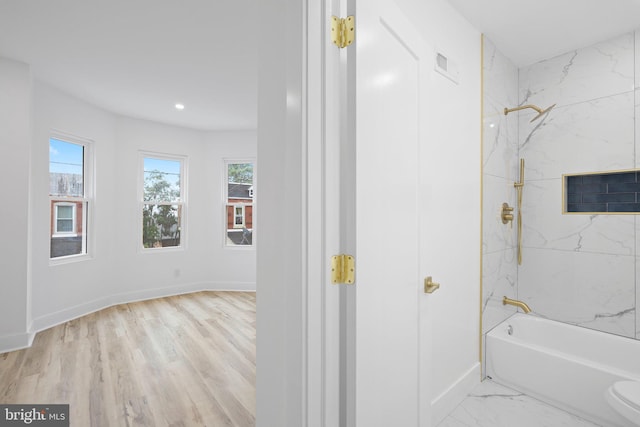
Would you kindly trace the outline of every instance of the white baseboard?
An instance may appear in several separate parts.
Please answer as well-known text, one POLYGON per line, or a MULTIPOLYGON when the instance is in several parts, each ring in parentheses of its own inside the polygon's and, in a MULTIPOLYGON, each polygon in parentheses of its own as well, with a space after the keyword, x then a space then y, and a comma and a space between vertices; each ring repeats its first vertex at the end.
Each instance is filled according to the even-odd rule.
POLYGON ((209 287, 205 290, 214 291, 237 291, 256 292, 256 282, 209 282, 208 285, 209 287))
POLYGON ((0 336, 0 353, 27 348, 31 346, 36 333, 49 328, 115 305, 171 296, 202 291, 244 291, 255 292, 255 283, 235 282, 207 282, 205 283, 193 283, 167 287, 122 293, 104 297, 41 316, 32 320, 30 331, 26 333, 6 336, 0 336))
POLYGON ((8 352, 22 349, 27 348, 31 346, 34 338, 36 334, 31 332, 29 333, 25 333, 9 335, 1 336, 0 339, 0 354, 8 352))
POLYGON ((468 394, 474 387, 480 383, 481 379, 481 364, 477 362, 455 382, 441 394, 432 400, 432 425, 437 425, 445 418, 466 398, 468 394))

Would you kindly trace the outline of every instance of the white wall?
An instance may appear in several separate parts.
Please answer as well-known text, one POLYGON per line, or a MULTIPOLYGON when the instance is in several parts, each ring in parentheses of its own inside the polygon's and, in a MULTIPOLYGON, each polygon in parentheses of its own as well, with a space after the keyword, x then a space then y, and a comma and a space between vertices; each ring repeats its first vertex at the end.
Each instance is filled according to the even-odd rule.
POLYGON ((3 213, 18 217, 5 220, 13 225, 7 232, 14 243, 3 260, 3 277, 0 319, 0 350, 27 346, 30 332, 35 332, 113 304, 191 291, 214 289, 255 290, 255 248, 223 248, 225 229, 221 191, 224 158, 256 158, 256 132, 202 132, 118 116, 66 94, 39 81, 34 86, 33 113, 31 109, 31 84, 28 66, 4 60, 0 63, 3 84, 7 82, 7 95, 0 106, 14 111, 2 115, 3 126, 11 137, 1 147, 11 151, 13 157, 2 155, 2 161, 9 160, 1 169, 15 194, 7 195, 15 202, 16 210, 3 213), (95 162, 95 199, 91 207, 89 243, 92 257, 80 261, 49 265, 49 139, 52 129, 93 141, 95 162), (139 150, 188 156, 188 207, 184 249, 146 253, 139 250, 139 150), (28 294, 29 274, 32 278, 32 293, 28 294), (32 247, 32 257, 26 256, 29 241, 32 247), (30 214, 31 240, 27 237, 30 214), (35 129, 31 138, 31 121, 35 129), (29 210, 29 193, 32 205, 29 210))
POLYGON ((116 248, 114 221, 117 206, 116 187, 110 184, 115 171, 115 116, 67 95, 43 83, 36 83, 34 95, 34 119, 35 127, 31 160, 32 228, 32 262, 33 292, 32 297, 34 325, 37 330, 59 322, 83 313, 85 304, 104 298, 115 292, 117 268, 113 268, 116 248), (94 245, 94 258, 85 261, 49 266, 50 214, 49 189, 49 140, 52 130, 61 131, 94 141, 95 157, 95 205, 89 206, 93 221, 89 237, 94 245))
POLYGON ((303 404, 305 397, 305 378, 302 365, 306 342, 303 328, 306 326, 304 300, 306 281, 303 276, 304 238, 302 223, 305 199, 303 183, 305 179, 304 145, 306 141, 302 133, 303 47, 303 2, 296 0, 273 0, 269 2, 257 2, 261 38, 258 47, 259 56, 258 137, 258 150, 260 181, 258 221, 262 231, 258 240, 257 276, 259 291, 257 302, 257 334, 256 423, 258 427, 305 425, 303 404), (272 22, 287 22, 287 25, 272 26, 272 22))
POLYGON ((118 279, 119 292, 139 293, 144 296, 153 289, 165 288, 167 292, 186 290, 192 287, 201 288, 208 282, 206 249, 212 228, 205 211, 206 201, 210 196, 210 183, 204 178, 208 162, 204 155, 204 135, 200 132, 129 118, 119 118, 117 125, 118 151, 117 160, 119 172, 115 182, 123 202, 117 216, 117 223, 121 225, 118 232, 119 254, 117 265, 119 266, 118 279), (181 248, 158 251, 141 251, 141 240, 139 226, 141 208, 138 187, 140 169, 141 151, 154 152, 171 155, 186 156, 186 220, 181 237, 181 248))
MULTIPOLYGON (((230 289, 255 289, 256 273, 256 254, 255 247, 229 246, 223 246, 224 236, 220 236, 221 224, 225 224, 226 218, 226 212, 223 206, 223 185, 213 184, 208 190, 204 212, 209 212, 206 220, 209 225, 208 241, 205 249, 207 260, 208 275, 214 280, 213 286, 230 289)), ((260 196, 259 171, 257 161, 257 131, 230 131, 228 132, 210 132, 205 135, 205 151, 206 167, 204 179, 210 183, 218 183, 224 176, 224 160, 254 160, 254 193, 257 200, 260 196)), ((253 239, 254 245, 260 237, 260 226, 256 219, 260 205, 256 202, 253 213, 254 229, 253 239)))
POLYGON ((2 229, 3 244, 0 251, 0 350, 19 348, 29 344, 29 338, 27 334, 29 311, 29 277, 28 264, 29 236, 29 160, 31 144, 32 122, 31 118, 32 98, 32 83, 30 67, 26 64, 0 58, 0 134, 0 182, 2 182, 2 197, 6 205, 0 212, 0 222, 2 229))
POLYGON ((223 209, 222 190, 224 158, 255 158, 255 132, 237 132, 203 133, 134 119, 120 118, 117 127, 117 137, 119 145, 118 167, 121 171, 118 175, 117 187, 121 189, 123 198, 128 201, 118 216, 123 228, 119 236, 121 248, 117 265, 121 267, 119 280, 122 292, 145 294, 158 288, 166 288, 168 292, 198 289, 222 289, 255 290, 255 248, 232 248, 224 246, 225 220, 222 216, 223 209), (153 251, 143 253, 139 252, 139 212, 137 187, 131 183, 138 182, 140 150, 187 156, 188 180, 186 233, 183 234, 185 250, 159 252, 153 251))

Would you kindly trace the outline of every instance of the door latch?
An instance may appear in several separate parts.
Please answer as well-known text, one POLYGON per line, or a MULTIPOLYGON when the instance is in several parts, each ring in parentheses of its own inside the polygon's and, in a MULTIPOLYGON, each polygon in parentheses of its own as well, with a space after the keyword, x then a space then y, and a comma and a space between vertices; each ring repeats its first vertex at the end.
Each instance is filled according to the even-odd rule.
POLYGON ((440 284, 433 281, 431 276, 429 276, 424 279, 424 293, 428 293, 430 294, 436 291, 440 286, 440 284))

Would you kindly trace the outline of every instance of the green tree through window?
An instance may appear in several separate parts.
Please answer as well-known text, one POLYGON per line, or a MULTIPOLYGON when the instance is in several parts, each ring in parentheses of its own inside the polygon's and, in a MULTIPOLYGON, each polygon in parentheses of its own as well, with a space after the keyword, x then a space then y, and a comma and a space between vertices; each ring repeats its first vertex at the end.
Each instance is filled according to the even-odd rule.
POLYGON ((253 184, 253 163, 233 163, 228 165, 228 181, 231 183, 246 183, 253 184))
POLYGON ((182 204, 181 189, 181 162, 176 160, 170 160, 150 158, 144 158, 144 194, 142 238, 144 248, 151 248, 180 246, 182 204))

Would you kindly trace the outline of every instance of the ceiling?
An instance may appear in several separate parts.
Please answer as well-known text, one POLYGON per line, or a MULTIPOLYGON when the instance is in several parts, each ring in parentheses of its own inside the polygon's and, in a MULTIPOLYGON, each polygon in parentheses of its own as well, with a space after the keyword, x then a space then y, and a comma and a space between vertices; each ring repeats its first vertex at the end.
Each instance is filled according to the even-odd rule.
MULTIPOLYGON (((0 0, 0 56, 31 64, 34 77, 93 104, 118 114, 202 130, 224 130, 253 129, 257 128, 257 39, 254 0, 217 1, 213 0, 105 0, 0 0), (174 108, 175 103, 183 103, 186 109, 179 111, 174 108)), ((539 0, 535 2, 519 0, 447 0, 519 67, 640 28, 640 0, 539 0)))
POLYGON ((35 77, 91 103, 119 114, 202 130, 256 129, 257 121, 257 54, 252 0, 215 1, 209 0, 54 0, 0 0, 0 56, 29 63, 35 77), (175 109, 175 103, 185 104, 182 112, 175 109))
POLYGON ((480 31, 493 42, 500 51, 513 61, 516 66, 521 67, 608 39, 636 29, 640 28, 640 0, 538 0, 534 1, 514 0, 448 0, 450 4, 480 31))

